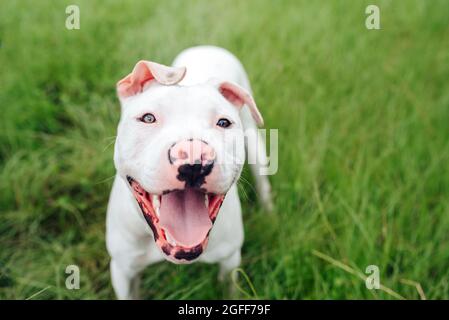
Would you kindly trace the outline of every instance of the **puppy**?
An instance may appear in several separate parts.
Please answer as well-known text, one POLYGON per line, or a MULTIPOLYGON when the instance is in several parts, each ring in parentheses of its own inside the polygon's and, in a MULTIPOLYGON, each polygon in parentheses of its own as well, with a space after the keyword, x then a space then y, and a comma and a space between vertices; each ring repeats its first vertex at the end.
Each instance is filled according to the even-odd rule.
POLYGON ((231 270, 239 266, 241 258, 241 248, 244 239, 241 208, 236 183, 240 176, 245 159, 245 134, 250 131, 259 143, 247 143, 248 159, 258 159, 251 166, 262 202, 269 211, 272 207, 270 196, 270 185, 266 176, 260 174, 261 166, 267 163, 266 149, 256 129, 264 122, 252 96, 247 75, 237 58, 224 49, 210 46, 200 46, 187 49, 179 54, 171 67, 148 61, 139 61, 130 74, 117 83, 117 91, 121 106, 121 117, 118 127, 114 155, 114 163, 117 171, 109 201, 107 213, 107 248, 112 260, 110 266, 113 287, 119 299, 138 299, 139 274, 145 267, 165 259, 175 263, 190 263, 197 261, 220 264, 220 278, 224 278, 231 270))

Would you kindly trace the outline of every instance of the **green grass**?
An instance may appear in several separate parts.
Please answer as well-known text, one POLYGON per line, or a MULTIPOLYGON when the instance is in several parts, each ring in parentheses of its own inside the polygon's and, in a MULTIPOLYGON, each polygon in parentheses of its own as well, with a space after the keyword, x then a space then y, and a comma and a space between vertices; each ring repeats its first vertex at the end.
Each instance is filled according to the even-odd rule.
MULTIPOLYGON (((436 1, 147 1, 14 1, 2 1, 0 13, 0 299, 96 299, 113 298, 104 239, 106 206, 114 172, 112 158, 115 130, 119 117, 119 106, 115 94, 115 82, 128 73, 138 59, 149 59, 167 64, 184 48, 199 44, 215 44, 229 49, 239 57, 249 73, 256 99, 265 118, 267 128, 279 128, 279 172, 271 178, 276 205, 275 214, 268 216, 256 202, 253 188, 246 183, 239 184, 243 199, 246 237, 243 252, 242 268, 255 288, 253 294, 241 276, 240 284, 253 297, 273 299, 396 299, 387 292, 367 290, 363 280, 353 273, 364 272, 368 265, 379 265, 382 284, 408 299, 419 299, 418 290, 405 279, 417 281, 428 299, 449 299, 449 23, 449 4, 446 0, 436 1), (365 6, 377 2, 381 11, 381 31, 366 30, 365 25, 365 6), (81 8, 81 30, 65 30, 65 6, 76 3, 81 8), (81 272, 81 289, 72 291, 65 289, 65 267, 70 264, 79 265, 81 272)), ((200 264, 181 266, 163 263, 145 270, 142 293, 145 298, 224 298, 224 287, 216 282, 217 266, 200 264)))

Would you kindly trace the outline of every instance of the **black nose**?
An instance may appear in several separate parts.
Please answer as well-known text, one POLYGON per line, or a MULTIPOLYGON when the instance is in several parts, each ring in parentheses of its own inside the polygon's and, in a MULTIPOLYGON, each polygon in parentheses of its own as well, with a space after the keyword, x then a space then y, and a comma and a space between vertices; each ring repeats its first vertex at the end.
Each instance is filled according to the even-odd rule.
POLYGON ((214 163, 212 162, 205 165, 199 164, 201 163, 190 165, 192 164, 187 164, 181 165, 178 169, 178 173, 177 179, 181 181, 185 181, 186 187, 190 187, 199 188, 205 181, 205 176, 209 175, 212 170, 214 163))

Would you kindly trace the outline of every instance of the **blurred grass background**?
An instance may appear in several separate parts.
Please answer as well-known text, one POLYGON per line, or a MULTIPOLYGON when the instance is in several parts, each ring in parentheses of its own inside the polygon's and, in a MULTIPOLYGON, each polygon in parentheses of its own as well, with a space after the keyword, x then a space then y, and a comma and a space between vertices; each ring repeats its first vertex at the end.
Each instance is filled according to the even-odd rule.
MULTIPOLYGON (((242 277, 240 283, 251 298, 286 299, 371 299, 422 298, 417 289, 419 284, 428 299, 449 299, 449 125, 449 3, 445 1, 285 1, 256 0, 252 1, 7 1, 0 4, 0 299, 94 299, 113 298, 104 239, 106 206, 114 172, 112 158, 115 130, 119 117, 119 105, 115 95, 115 82, 130 71, 138 59, 149 59, 167 64, 184 48, 200 44, 213 44, 227 48, 237 55, 246 67, 267 128, 279 128, 279 172, 271 178, 276 205, 275 215, 267 216, 257 203, 252 186, 241 182, 246 234, 242 265, 254 288, 253 293, 242 277), (379 265, 381 283, 396 293, 367 289, 363 280, 349 271, 363 273, 368 265, 379 265), (382 30, 366 30, 365 25, 365 7, 369 4, 380 5, 382 30), (65 267, 71 264, 79 265, 81 272, 81 290, 65 289, 65 267), (80 5, 81 30, 65 29, 65 7, 71 4, 80 5)), ((163 263, 145 270, 141 294, 146 298, 224 298, 226 290, 216 282, 217 266, 197 264, 185 267, 163 263)))

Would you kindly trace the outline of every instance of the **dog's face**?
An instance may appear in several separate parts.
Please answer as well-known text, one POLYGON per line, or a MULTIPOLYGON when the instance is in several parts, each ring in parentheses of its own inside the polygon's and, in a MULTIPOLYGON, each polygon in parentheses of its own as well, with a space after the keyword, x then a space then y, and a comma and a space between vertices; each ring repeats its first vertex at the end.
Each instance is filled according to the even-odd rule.
POLYGON ((245 158, 243 129, 238 110, 245 104, 249 104, 257 120, 262 120, 250 95, 241 88, 229 82, 212 81, 204 84, 187 87, 175 85, 184 77, 185 69, 167 67, 147 61, 142 61, 137 64, 132 73, 117 83, 118 94, 123 107, 116 140, 114 160, 117 171, 122 178, 126 179, 148 224, 151 228, 157 245, 169 260, 179 263, 189 262, 199 257, 207 245, 209 234, 227 192, 240 175, 245 158))

